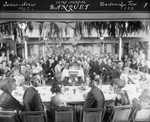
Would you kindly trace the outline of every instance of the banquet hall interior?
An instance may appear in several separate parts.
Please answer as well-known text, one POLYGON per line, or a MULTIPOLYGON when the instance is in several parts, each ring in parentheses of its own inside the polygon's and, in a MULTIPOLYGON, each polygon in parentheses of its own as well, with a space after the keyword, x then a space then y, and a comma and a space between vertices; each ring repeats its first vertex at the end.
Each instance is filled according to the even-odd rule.
POLYGON ((47 5, 43 0, 43 6, 38 9, 39 3, 22 2, 22 4, 5 2, 0 7, 0 122, 87 122, 150 122, 150 15, 148 7, 150 5, 149 1, 144 0, 141 4, 135 0, 128 1, 125 5, 124 0, 118 3, 118 0, 115 0, 116 3, 110 2, 110 0, 106 0, 107 3, 101 1, 98 6, 89 0, 81 1, 56 1, 52 0, 51 2, 56 4, 47 5), (49 8, 44 8, 45 6, 49 8))
POLYGON ((98 77, 99 82, 98 87, 103 93, 105 97, 105 107, 110 109, 113 105, 117 94, 113 86, 113 79, 119 79, 125 82, 123 88, 128 94, 128 98, 131 103, 127 105, 133 105, 134 100, 140 96, 142 92, 149 89, 150 70, 149 53, 149 36, 150 38, 149 29, 149 21, 109 21, 105 22, 101 21, 60 21, 56 22, 52 21, 1 21, 0 25, 1 39, 1 58, 0 56, 1 80, 10 77, 15 78, 17 87, 11 94, 21 103, 23 103, 23 96, 26 89, 30 86, 32 86, 36 88, 47 110, 51 109, 51 103, 52 97, 58 93, 53 93, 51 89, 55 86, 57 90, 56 81, 61 87, 61 94, 65 100, 68 106, 77 106, 84 105, 88 92, 90 92, 89 81, 90 76, 94 74, 98 77))

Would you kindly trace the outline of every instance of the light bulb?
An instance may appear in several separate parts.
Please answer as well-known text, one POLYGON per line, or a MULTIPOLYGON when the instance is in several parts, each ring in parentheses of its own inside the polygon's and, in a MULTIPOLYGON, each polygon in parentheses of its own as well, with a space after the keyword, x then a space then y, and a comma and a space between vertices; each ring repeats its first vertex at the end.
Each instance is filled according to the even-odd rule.
POLYGON ((100 40, 103 40, 105 38, 102 36, 100 36, 100 40))
POLYGON ((19 28, 24 30, 27 26, 27 24, 23 23, 19 23, 18 26, 19 24, 19 28))

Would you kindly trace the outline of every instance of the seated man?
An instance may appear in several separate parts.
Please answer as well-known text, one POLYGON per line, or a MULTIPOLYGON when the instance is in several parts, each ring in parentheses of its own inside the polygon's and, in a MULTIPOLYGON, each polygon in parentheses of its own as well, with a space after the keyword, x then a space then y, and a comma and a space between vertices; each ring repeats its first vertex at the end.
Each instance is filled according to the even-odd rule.
POLYGON ((5 79, 0 79, 0 110, 1 108, 0 112, 2 110, 9 111, 19 110, 18 111, 22 110, 22 106, 17 99, 13 96, 12 97, 12 93, 15 89, 16 91, 17 86, 16 88, 16 80, 14 78, 10 78, 6 77, 5 79))
POLYGON ((27 88, 24 94, 23 98, 24 110, 27 111, 44 111, 44 107, 40 96, 37 90, 33 87, 28 87, 30 88, 27 88))
POLYGON ((25 82, 25 78, 20 72, 20 67, 18 66, 16 66, 13 68, 13 72, 14 78, 16 81, 17 86, 22 86, 25 82))
POLYGON ((25 79, 25 83, 23 84, 29 84, 31 77, 30 76, 31 74, 28 70, 27 72, 27 67, 25 65, 21 65, 21 74, 24 75, 25 79))
POLYGON ((91 88, 91 89, 88 94, 85 102, 83 108, 104 108, 104 102, 105 100, 103 92, 96 86, 99 85, 100 81, 98 76, 94 73, 95 74, 91 74, 90 76, 90 80, 89 85, 91 88))

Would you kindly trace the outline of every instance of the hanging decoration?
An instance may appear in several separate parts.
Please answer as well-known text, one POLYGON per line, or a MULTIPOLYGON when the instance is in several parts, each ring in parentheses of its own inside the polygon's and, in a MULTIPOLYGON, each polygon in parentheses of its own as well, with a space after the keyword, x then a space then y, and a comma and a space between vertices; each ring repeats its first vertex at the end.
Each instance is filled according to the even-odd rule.
POLYGON ((0 49, 6 49, 7 47, 3 44, 5 43, 0 43, 0 49))
POLYGON ((25 30, 27 26, 27 24, 23 22, 19 23, 18 24, 18 25, 20 29, 25 30))
POLYGON ((3 43, 1 43, 0 49, 4 48, 3 47, 3 43))
MULTIPOLYGON (((92 32, 95 31, 97 32, 98 38, 99 36, 102 41, 104 37, 104 33, 108 32, 109 37, 113 38, 118 37, 128 36, 128 34, 138 34, 142 29, 142 31, 149 30, 150 24, 150 22, 148 21, 114 21, 106 22, 102 21, 98 22, 99 21, 95 21, 89 22, 91 21, 85 22, 61 22, 45 22, 41 21, 43 22, 36 22, 34 23, 38 23, 39 29, 39 35, 41 35, 42 36, 38 39, 40 40, 44 40, 45 44, 48 44, 47 41, 50 40, 54 42, 54 43, 57 42, 61 45, 64 39, 64 35, 65 37, 69 32, 68 27, 72 28, 74 32, 74 37, 77 41, 84 37, 84 33, 87 32, 88 36, 92 36, 92 32), (64 25, 62 28, 58 23, 63 23, 64 25), (72 27, 70 23, 74 23, 74 25, 72 27)), ((15 21, 7 21, 9 22, 1 23, 0 24, 0 38, 2 38, 13 35, 13 39, 14 41, 18 41, 19 43, 23 43, 22 41, 24 37, 23 36, 26 31, 29 30, 29 32, 32 32, 34 28, 33 23, 34 22, 27 21, 23 21, 19 22, 15 21)), ((75 45, 77 44, 76 40, 74 43, 73 41, 73 45, 75 45)))
POLYGON ((31 33, 33 31, 33 27, 32 22, 22 22, 12 21, 8 21, 10 22, 0 23, 0 31, 2 36, 5 37, 12 37, 13 35, 13 40, 15 41, 19 41, 20 44, 23 37, 23 33, 25 32, 26 32, 27 28, 31 33), (24 30, 24 32, 22 31, 24 30))

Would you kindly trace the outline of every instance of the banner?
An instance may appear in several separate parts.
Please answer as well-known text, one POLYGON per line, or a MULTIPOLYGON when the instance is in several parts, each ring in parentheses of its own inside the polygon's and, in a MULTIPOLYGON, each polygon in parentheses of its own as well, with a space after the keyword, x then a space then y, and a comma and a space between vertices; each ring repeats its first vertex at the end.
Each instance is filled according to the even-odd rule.
POLYGON ((87 13, 92 12, 98 12, 102 13, 107 12, 130 12, 150 12, 150 0, 15 0, 1 0, 0 9, 0 11, 9 12, 49 12, 63 12, 67 13, 71 12, 75 13, 79 12, 83 12, 87 13))

